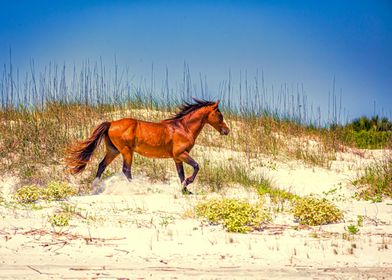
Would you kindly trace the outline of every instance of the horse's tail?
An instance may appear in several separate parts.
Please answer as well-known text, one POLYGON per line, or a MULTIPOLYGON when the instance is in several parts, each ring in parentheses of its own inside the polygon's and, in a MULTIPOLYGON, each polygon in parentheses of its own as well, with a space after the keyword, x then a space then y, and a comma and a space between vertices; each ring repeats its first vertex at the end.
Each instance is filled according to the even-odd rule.
POLYGON ((105 122, 96 127, 93 133, 86 141, 80 142, 69 148, 66 152, 67 156, 65 160, 66 165, 68 169, 71 174, 76 174, 82 172, 85 168, 93 153, 100 143, 103 137, 108 131, 110 126, 110 122, 105 122))

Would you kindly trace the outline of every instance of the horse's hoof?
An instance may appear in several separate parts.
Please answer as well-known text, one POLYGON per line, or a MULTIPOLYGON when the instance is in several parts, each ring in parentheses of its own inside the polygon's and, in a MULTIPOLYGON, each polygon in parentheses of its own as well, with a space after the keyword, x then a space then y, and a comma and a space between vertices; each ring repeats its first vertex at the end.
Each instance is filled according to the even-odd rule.
POLYGON ((192 195, 193 193, 186 188, 183 188, 182 190, 182 194, 185 195, 192 195))
POLYGON ((102 193, 104 191, 104 187, 102 186, 100 186, 99 181, 100 181, 99 178, 95 178, 93 182, 92 183, 92 189, 91 193, 92 195, 96 195, 102 193))

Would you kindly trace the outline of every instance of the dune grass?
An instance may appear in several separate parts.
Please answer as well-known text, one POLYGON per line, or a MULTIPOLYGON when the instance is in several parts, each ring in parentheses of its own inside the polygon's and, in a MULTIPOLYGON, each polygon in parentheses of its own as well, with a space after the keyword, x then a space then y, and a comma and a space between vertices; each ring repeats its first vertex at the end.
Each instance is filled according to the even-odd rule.
POLYGON ((358 188, 357 194, 356 194, 358 198, 367 200, 371 200, 375 202, 381 202, 384 197, 392 198, 392 158, 391 158, 378 162, 366 168, 364 174, 357 179, 352 184, 358 188))
MULTIPOLYGON (((142 104, 131 104, 119 107, 93 106, 87 106, 71 104, 48 103, 44 109, 24 110, 0 110, 0 135, 2 166, 1 172, 16 172, 23 180, 25 184, 30 183, 44 185, 52 180, 67 181, 69 176, 64 172, 63 163, 64 153, 67 147, 75 141, 86 138, 97 124, 112 117, 113 115, 126 116, 130 114, 134 117, 156 120, 171 113, 155 114, 156 110, 149 108, 142 104), (124 108, 136 108, 130 111, 124 108)), ((335 130, 315 129, 293 123, 280 121, 269 117, 245 117, 240 115, 226 114, 225 118, 231 128, 231 132, 228 137, 220 137, 209 127, 200 136, 197 143, 208 147, 228 149, 244 153, 247 159, 255 158, 261 154, 265 154, 283 158, 300 160, 311 166, 318 166, 329 167, 332 160, 336 159, 336 152, 341 150, 345 142, 340 140, 341 136, 335 130)), ((212 189, 219 189, 225 181, 230 180, 224 172, 234 173, 236 177, 240 177, 247 172, 243 167, 233 165, 227 170, 216 170, 212 172, 202 168, 198 178, 201 182, 210 182, 212 189)), ((139 158, 135 166, 141 166, 145 173, 153 180, 167 180, 165 173, 167 163, 163 163, 149 159, 139 158)), ((95 173, 95 168, 103 153, 101 148, 91 165, 89 172, 95 173)), ((210 168, 223 169, 218 166, 210 168)))
MULTIPOLYGON (((221 137, 210 127, 206 126, 195 143, 203 149, 212 148, 220 153, 228 150, 241 153, 241 160, 221 162, 199 155, 200 171, 195 183, 208 187, 208 191, 219 192, 224 188, 239 185, 256 190, 260 197, 259 204, 252 204, 246 201, 234 199, 213 200, 199 203, 195 209, 197 216, 215 224, 222 224, 229 232, 247 232, 259 229, 263 224, 271 220, 271 208, 266 210, 266 204, 278 211, 288 210, 303 224, 311 226, 338 222, 343 218, 342 212, 329 202, 309 197, 302 198, 288 191, 275 188, 269 179, 252 175, 251 163, 264 155, 281 160, 298 160, 310 166, 330 167, 337 154, 349 147, 357 149, 392 149, 392 125, 388 119, 375 117, 371 119, 363 117, 343 125, 338 124, 336 116, 326 126, 320 123, 321 115, 316 116, 317 121, 310 119, 312 114, 306 104, 299 102, 301 95, 285 91, 275 95, 279 101, 269 99, 266 87, 256 91, 256 85, 239 94, 240 98, 235 106, 232 87, 228 87, 229 81, 220 93, 223 97, 221 108, 231 131, 227 137, 221 137)), ((166 79, 164 89, 158 90, 153 86, 137 85, 129 81, 106 76, 104 72, 86 66, 68 82, 65 71, 56 76, 30 74, 24 83, 17 83, 10 72, 3 76, 0 86, 2 96, 0 110, 0 174, 11 173, 21 178, 22 187, 17 190, 14 198, 21 203, 33 203, 39 199, 60 200, 76 193, 76 189, 69 187, 70 183, 78 186, 78 193, 89 192, 99 161, 103 158, 104 150, 101 146, 82 176, 72 177, 64 171, 65 149, 74 142, 88 137, 94 128, 103 121, 129 117, 151 121, 158 121, 171 115, 183 100, 190 101, 191 95, 208 99, 206 84, 201 92, 192 91, 192 84, 187 75, 177 91, 168 88, 166 79)), ((367 168, 364 175, 354 182, 358 189, 358 197, 378 201, 385 197, 392 197, 392 162, 389 160, 367 168)), ((173 161, 149 159, 136 155, 134 160, 133 173, 146 175, 151 181, 165 181, 176 175, 173 161)), ((51 225, 60 227, 69 225, 72 215, 65 211, 55 214, 49 218, 51 225)), ((121 156, 108 167, 104 177, 121 171, 121 156)), ((189 167, 185 166, 187 175, 190 171, 189 167)))
MULTIPOLYGON (((0 116, 0 173, 14 173, 22 179, 22 184, 29 185, 33 184, 44 186, 51 181, 72 181, 64 169, 63 161, 66 148, 76 140, 84 139, 90 134, 94 127, 103 121, 126 117, 155 121, 165 118, 174 112, 182 100, 190 100, 191 95, 208 98, 205 84, 201 84, 200 93, 193 89, 188 70, 184 76, 183 84, 175 91, 169 88, 167 79, 163 90, 156 89, 152 80, 149 86, 135 83, 127 76, 127 72, 119 73, 118 66, 114 66, 114 73, 110 77, 100 64, 92 65, 87 63, 77 72, 75 68, 71 77, 67 76, 66 67, 50 66, 47 72, 37 74, 34 70, 27 74, 25 80, 16 79, 10 67, 5 67, 0 84, 1 97, 0 116)), ((222 90, 222 109, 232 132, 226 137, 219 137, 212 128, 206 127, 197 140, 198 145, 220 149, 228 149, 243 153, 247 162, 264 154, 285 159, 296 159, 312 166, 330 167, 331 161, 336 159, 336 153, 348 146, 355 147, 392 148, 391 134, 385 120, 378 125, 387 129, 357 130, 358 125, 330 126, 314 125, 315 119, 311 119, 312 114, 301 93, 290 94, 289 89, 285 89, 279 94, 272 95, 264 85, 259 85, 256 77, 254 84, 245 81, 248 86, 246 94, 242 92, 238 101, 233 93, 234 87, 229 79, 222 90), (276 95, 279 102, 272 99, 276 95)), ((252 181, 248 181, 247 172, 243 164, 235 163, 228 166, 203 166, 198 177, 199 182, 209 184, 212 190, 217 190, 230 181, 245 185, 256 184, 252 181)), ((173 162, 146 159, 140 157, 135 160, 135 171, 144 173, 152 180, 168 180, 167 170, 173 170, 173 162)), ((95 173, 97 165, 103 155, 103 149, 100 148, 85 173, 77 178, 77 183, 81 185, 79 189, 83 191, 95 173)), ((121 170, 121 163, 115 163, 110 168, 121 170)), ((316 119, 322 119, 319 114, 316 119)))

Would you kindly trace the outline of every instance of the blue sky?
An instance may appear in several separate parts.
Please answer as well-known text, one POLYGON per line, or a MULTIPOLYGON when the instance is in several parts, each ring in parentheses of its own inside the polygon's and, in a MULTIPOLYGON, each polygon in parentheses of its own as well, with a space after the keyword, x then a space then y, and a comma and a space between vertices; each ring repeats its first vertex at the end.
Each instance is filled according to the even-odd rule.
POLYGON ((1 1, 0 18, 0 63, 7 63, 10 47, 12 51, 13 64, 21 69, 28 68, 30 59, 34 59, 39 68, 51 62, 77 64, 84 60, 97 61, 102 58, 106 65, 112 65, 115 55, 119 64, 128 66, 134 75, 149 78, 152 62, 159 80, 168 66, 172 81, 181 79, 184 61, 189 64, 192 74, 197 78, 199 74, 206 75, 211 95, 218 91, 218 84, 227 78, 230 69, 234 81, 246 71, 250 79, 263 70, 266 86, 280 87, 284 83, 291 85, 302 83, 309 102, 321 107, 325 112, 328 101, 328 92, 332 91, 334 76, 336 81, 336 93, 342 91, 343 106, 350 112, 350 116, 372 115, 374 101, 378 112, 384 111, 390 117, 392 109, 392 2, 387 0, 367 1, 216 1, 53 1, 1 1))

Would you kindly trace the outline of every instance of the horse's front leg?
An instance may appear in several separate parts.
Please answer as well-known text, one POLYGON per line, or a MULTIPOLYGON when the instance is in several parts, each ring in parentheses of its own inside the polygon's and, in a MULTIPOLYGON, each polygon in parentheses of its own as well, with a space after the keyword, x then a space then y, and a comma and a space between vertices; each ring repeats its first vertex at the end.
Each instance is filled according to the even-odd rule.
POLYGON ((184 182, 185 178, 184 171, 183 162, 181 161, 175 161, 177 171, 181 184, 184 182))
POLYGON ((199 170, 199 166, 197 162, 193 159, 191 158, 187 152, 183 152, 182 154, 178 156, 178 160, 179 160, 183 161, 179 163, 178 165, 176 160, 176 165, 178 173, 183 185, 183 189, 182 190, 183 194, 192 194, 187 188, 188 185, 192 183, 195 179, 199 170), (184 172, 182 162, 184 162, 192 166, 194 170, 192 175, 185 179, 184 178, 184 172))

